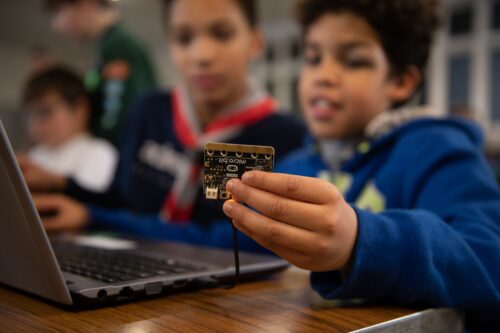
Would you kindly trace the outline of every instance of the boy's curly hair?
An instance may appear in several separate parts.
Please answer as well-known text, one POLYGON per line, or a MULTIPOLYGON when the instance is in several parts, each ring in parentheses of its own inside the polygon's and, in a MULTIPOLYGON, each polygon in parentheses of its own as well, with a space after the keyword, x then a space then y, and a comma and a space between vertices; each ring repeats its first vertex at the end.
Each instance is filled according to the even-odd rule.
POLYGON ((363 17, 378 34, 381 40, 382 46, 390 62, 392 75, 400 75, 412 65, 416 66, 423 77, 424 75, 430 52, 434 34, 443 21, 443 11, 439 0, 300 0, 296 7, 296 15, 305 33, 321 16, 330 13, 348 12, 363 17))

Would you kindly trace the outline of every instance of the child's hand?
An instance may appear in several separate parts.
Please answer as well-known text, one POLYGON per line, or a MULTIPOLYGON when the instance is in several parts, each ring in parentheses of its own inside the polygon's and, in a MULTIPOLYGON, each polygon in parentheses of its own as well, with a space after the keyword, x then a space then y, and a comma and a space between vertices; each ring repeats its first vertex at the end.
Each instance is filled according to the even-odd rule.
POLYGON ((234 200, 228 200, 224 205, 224 213, 230 217, 237 228, 263 246, 274 252, 296 266, 313 271, 322 271, 339 270, 345 268, 349 262, 356 241, 358 224, 356 214, 353 208, 347 204, 338 190, 334 185, 319 179, 281 174, 252 171, 244 174, 242 180, 233 179, 227 183, 227 191, 233 195, 234 200), (244 203, 258 212, 248 208, 238 202, 244 203))
POLYGON ((37 209, 41 217, 46 230, 58 232, 61 231, 72 231, 81 229, 87 225, 89 221, 89 213, 86 207, 82 204, 62 195, 38 195, 33 197, 37 209))
POLYGON ((66 178, 52 173, 40 167, 24 155, 18 155, 17 158, 19 165, 29 189, 33 192, 41 192, 62 191, 66 186, 67 182, 66 178))

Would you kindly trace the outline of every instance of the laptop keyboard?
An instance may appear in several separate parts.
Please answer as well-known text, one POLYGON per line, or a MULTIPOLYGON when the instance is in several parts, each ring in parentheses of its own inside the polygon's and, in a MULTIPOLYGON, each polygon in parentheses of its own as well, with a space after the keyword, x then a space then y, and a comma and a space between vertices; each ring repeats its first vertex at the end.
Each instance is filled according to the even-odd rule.
POLYGON ((61 270, 108 283, 114 283, 154 277, 189 273, 207 270, 207 268, 167 258, 159 259, 143 256, 125 251, 110 250, 65 243, 53 244, 54 251, 58 260, 61 270))

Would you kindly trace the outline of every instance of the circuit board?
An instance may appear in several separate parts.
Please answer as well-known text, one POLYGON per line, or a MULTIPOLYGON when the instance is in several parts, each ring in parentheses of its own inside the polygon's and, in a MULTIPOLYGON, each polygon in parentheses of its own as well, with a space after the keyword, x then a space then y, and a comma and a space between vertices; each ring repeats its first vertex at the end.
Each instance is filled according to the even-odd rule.
POLYGON ((236 144, 215 143, 206 143, 204 151, 204 191, 206 199, 215 200, 226 200, 230 198, 230 194, 226 190, 226 182, 233 178, 241 178, 245 172, 253 170, 272 172, 274 165, 274 161, 275 151, 273 147, 267 146, 240 145, 236 144))

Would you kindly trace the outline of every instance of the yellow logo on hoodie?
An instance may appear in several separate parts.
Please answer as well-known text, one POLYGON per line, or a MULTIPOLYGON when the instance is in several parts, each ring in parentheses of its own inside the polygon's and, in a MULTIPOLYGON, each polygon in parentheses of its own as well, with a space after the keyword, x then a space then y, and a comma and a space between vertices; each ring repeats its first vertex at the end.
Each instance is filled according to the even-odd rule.
POLYGON ((374 213, 378 213, 382 211, 386 208, 386 202, 385 197, 378 189, 375 185, 373 181, 367 184, 354 204, 361 209, 370 211, 374 213))
MULTIPOLYGON (((378 213, 384 210, 386 206, 386 201, 385 197, 378 189, 375 185, 373 181, 368 182, 355 202, 355 204, 358 208, 369 211, 374 213, 378 213)), ((336 186, 344 196, 350 188, 352 184, 352 177, 349 173, 345 173, 339 172, 333 178, 329 172, 325 171, 320 173, 317 177, 329 182, 336 186)))

